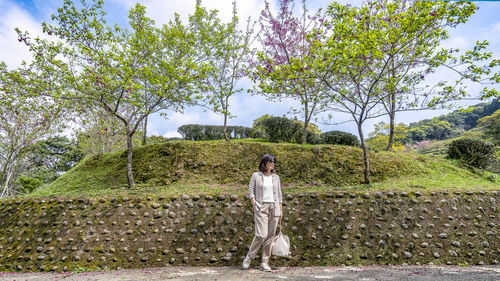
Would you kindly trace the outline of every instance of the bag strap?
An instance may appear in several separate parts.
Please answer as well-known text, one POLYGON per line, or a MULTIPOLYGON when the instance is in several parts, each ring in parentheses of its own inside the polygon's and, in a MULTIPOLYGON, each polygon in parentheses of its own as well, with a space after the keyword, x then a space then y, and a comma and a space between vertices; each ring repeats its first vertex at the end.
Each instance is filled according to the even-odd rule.
POLYGON ((282 233, 282 229, 281 216, 279 220, 280 233, 282 233))

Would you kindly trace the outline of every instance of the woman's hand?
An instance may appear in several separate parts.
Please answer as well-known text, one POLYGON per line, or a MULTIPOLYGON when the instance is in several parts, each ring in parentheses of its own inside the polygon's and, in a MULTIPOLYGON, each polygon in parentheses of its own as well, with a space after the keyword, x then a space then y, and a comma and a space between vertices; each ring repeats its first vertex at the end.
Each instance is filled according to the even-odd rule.
POLYGON ((252 206, 255 211, 255 209, 256 201, 254 197, 252 197, 251 200, 252 206))

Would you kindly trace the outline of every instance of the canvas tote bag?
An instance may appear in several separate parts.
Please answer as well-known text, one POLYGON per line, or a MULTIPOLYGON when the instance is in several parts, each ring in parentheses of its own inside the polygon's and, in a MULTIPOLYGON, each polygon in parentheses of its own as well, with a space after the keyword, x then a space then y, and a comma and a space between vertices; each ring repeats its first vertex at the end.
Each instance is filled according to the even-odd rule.
POLYGON ((274 237, 272 243, 272 255, 284 257, 286 257, 290 255, 290 245, 288 236, 283 234, 282 232, 281 221, 281 217, 279 223, 280 229, 279 234, 274 237))

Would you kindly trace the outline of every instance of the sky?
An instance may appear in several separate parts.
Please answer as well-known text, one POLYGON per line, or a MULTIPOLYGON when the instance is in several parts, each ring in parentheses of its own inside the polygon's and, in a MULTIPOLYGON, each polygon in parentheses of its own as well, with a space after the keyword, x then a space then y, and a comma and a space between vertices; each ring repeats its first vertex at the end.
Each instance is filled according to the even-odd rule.
MULTIPOLYGON (((55 13, 58 7, 62 6, 63 0, 0 0, 0 61, 4 61, 11 70, 18 67, 23 60, 30 61, 30 56, 26 47, 17 40, 16 27, 29 31, 32 37, 43 36, 41 22, 50 22, 50 16, 55 13)), ((441 46, 463 49, 469 49, 473 47, 476 41, 486 40, 490 43, 489 50, 495 58, 500 59, 500 5, 500 1, 476 1, 480 9, 470 17, 468 22, 450 31, 450 38, 441 46)), ((147 15, 153 19, 159 25, 168 22, 177 12, 185 20, 189 14, 194 11, 195 0, 105 0, 106 21, 111 24, 116 23, 123 27, 127 25, 128 10, 138 2, 146 6, 147 15)), ((268 101, 263 96, 251 95, 244 91, 230 98, 230 111, 235 117, 228 121, 228 125, 251 127, 253 120, 264 114, 279 116, 295 117, 288 112, 291 107, 300 105, 292 100, 283 100, 279 102, 268 101)), ((212 112, 206 111, 199 107, 191 107, 181 113, 168 111, 164 113, 168 119, 158 113, 151 116, 148 121, 148 135, 161 135, 167 137, 181 137, 177 132, 179 126, 190 124, 223 125, 223 116, 212 112)), ((326 114, 317 116, 318 120, 315 124, 324 132, 334 130, 339 130, 348 132, 358 135, 356 126, 354 122, 348 122, 349 116, 333 112, 335 118, 328 122, 320 121, 326 119, 326 114)), ((252 20, 258 20, 259 15, 264 6, 263 0, 237 0, 237 8, 241 19, 245 19, 250 16, 252 20)), ((447 113, 450 110, 430 110, 426 111, 401 112, 396 115, 396 122, 403 122, 407 124, 447 113)), ((204 0, 203 4, 210 9, 217 9, 222 20, 229 21, 231 17, 232 5, 232 0, 204 0)), ((307 4, 310 11, 314 11, 320 8, 324 9, 333 1, 321 0, 308 0, 307 4)), ((387 116, 366 121, 363 129, 366 134, 373 130, 375 124, 381 121, 389 122, 387 116)), ((431 79, 453 79, 451 73, 443 70, 436 73, 431 79)), ((239 82, 238 86, 245 89, 251 87, 252 83, 247 79, 239 82)), ((464 101, 456 104, 461 107, 475 104, 481 101, 464 101)), ((472 94, 479 93, 480 87, 472 85, 468 89, 472 94)), ((271 1, 271 7, 276 9, 278 0, 271 1)), ((355 5, 363 1, 338 1, 349 2, 355 5)), ((300 1, 295 0, 296 6, 300 8, 300 1)), ((299 120, 304 118, 297 116, 299 120)))

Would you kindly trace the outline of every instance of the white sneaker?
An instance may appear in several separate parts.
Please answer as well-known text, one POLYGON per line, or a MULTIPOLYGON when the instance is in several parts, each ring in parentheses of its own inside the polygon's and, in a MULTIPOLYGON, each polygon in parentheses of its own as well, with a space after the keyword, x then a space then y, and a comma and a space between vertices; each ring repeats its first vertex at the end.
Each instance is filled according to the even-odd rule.
POLYGON ((269 263, 262 262, 264 263, 261 263, 261 266, 262 270, 267 271, 272 271, 271 267, 267 264, 269 263))
POLYGON ((242 268, 246 270, 249 269, 251 261, 251 258, 247 255, 243 261, 243 263, 242 268))

